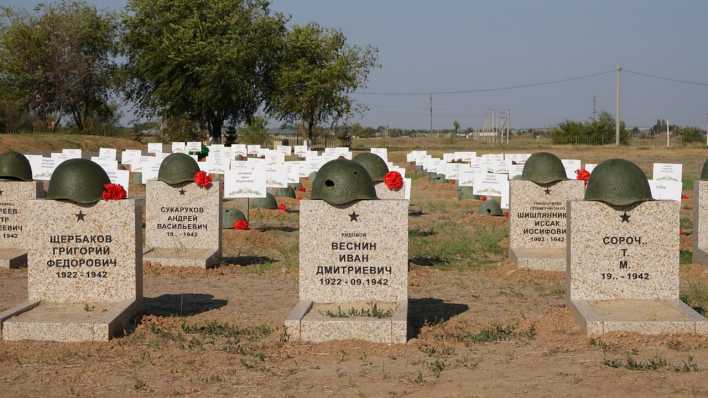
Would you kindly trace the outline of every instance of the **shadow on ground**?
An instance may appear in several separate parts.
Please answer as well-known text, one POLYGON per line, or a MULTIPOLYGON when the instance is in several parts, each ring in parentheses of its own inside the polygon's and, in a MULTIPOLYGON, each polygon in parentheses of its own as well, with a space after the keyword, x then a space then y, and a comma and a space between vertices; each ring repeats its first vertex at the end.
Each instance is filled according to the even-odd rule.
POLYGON ((215 299, 213 295, 207 294, 164 294, 155 298, 143 298, 143 314, 147 315, 168 316, 190 316, 195 315, 225 306, 228 302, 227 300, 215 299))
POLYGON ((425 325, 435 325, 446 321, 455 316, 463 313, 469 310, 469 306, 465 304, 451 303, 446 302, 440 299, 430 298, 410 298, 408 305, 408 330, 409 338, 416 338, 420 333, 421 328, 425 325))
POLYGON ((236 257, 224 257, 221 262, 221 266, 226 266, 235 265, 244 267, 247 266, 274 263, 278 261, 269 257, 257 256, 238 256, 236 257))

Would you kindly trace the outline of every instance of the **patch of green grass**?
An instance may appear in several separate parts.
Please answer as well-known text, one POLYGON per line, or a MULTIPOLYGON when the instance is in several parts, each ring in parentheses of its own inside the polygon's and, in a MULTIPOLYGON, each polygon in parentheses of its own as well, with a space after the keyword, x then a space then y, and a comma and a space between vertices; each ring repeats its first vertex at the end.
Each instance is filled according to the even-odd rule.
POLYGON ((691 191, 693 188, 694 183, 695 179, 693 178, 684 178, 682 182, 682 190, 685 191, 691 191))
POLYGON ((606 366, 619 369, 625 369, 637 371, 644 371, 671 370, 677 372, 697 372, 699 369, 692 356, 689 356, 687 360, 683 360, 676 363, 670 363, 664 358, 657 355, 651 358, 644 360, 637 359, 629 353, 625 359, 620 358, 606 359, 603 360, 603 364, 606 366))
POLYGON ((693 228, 693 224, 691 220, 687 217, 681 217, 680 220, 680 229, 685 232, 685 231, 694 229, 693 228))
POLYGON ((688 250, 680 250, 680 264, 683 265, 688 264, 692 264, 693 260, 692 252, 688 250))
POLYGON ((437 264, 454 265, 458 267, 480 267, 499 260, 502 253, 500 241, 507 236, 506 228, 478 227, 474 231, 462 225, 453 223, 437 223, 432 228, 435 232, 434 236, 422 236, 418 234, 412 234, 409 243, 409 251, 411 258, 426 260, 429 264, 422 265, 433 265, 437 264))
POLYGON ((704 313, 703 311, 708 305, 708 286, 704 283, 700 281, 691 281, 681 288, 680 299, 689 306, 695 309, 699 310, 699 312, 704 313))
POLYGON ((322 315, 334 318, 368 317, 382 319, 392 317, 393 313, 392 309, 384 310, 380 308, 375 302, 373 305, 363 308, 354 308, 354 307, 344 310, 339 305, 336 311, 327 310, 323 313, 321 312, 322 315))
POLYGON ((182 324, 182 331, 187 334, 193 334, 211 337, 223 337, 237 340, 244 338, 250 341, 256 341, 265 338, 272 334, 273 330, 271 326, 267 325, 261 325, 253 327, 241 328, 227 323, 223 323, 215 321, 211 321, 204 323, 191 325, 184 322, 182 324))
POLYGON ((476 333, 464 336, 462 340, 474 343, 484 343, 508 340, 512 338, 514 334, 515 326, 495 324, 487 328, 485 328, 476 333))

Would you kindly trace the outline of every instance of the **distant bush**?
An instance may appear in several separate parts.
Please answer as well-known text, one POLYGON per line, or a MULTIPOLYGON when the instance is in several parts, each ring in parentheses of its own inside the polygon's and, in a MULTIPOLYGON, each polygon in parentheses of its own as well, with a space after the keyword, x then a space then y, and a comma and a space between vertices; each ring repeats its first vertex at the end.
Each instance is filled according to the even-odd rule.
MULTIPOLYGON (((615 121, 612 115, 606 112, 602 112, 596 119, 587 122, 583 121, 567 121, 560 123, 558 127, 552 130, 551 135, 553 144, 579 144, 598 145, 615 143, 615 121)), ((628 144, 630 136, 629 132, 625 127, 624 123, 620 123, 620 144, 628 144)))
POLYGON ((705 137, 705 133, 702 129, 695 127, 680 127, 678 133, 682 139, 682 143, 699 142, 704 142, 706 138, 705 137))

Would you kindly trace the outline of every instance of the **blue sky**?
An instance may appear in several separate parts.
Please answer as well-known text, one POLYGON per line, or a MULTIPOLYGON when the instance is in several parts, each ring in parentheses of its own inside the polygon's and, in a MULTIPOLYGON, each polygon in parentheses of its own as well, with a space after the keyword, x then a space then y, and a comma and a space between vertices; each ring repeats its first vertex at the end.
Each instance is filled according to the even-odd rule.
MULTIPOLYGON (((441 91, 489 88, 548 81, 612 70, 617 63, 630 70, 679 79, 708 83, 708 46, 705 40, 708 2, 701 0, 665 1, 653 0, 596 0, 590 1, 550 0, 465 1, 461 0, 274 0, 272 8, 292 16, 293 23, 315 22, 343 30, 354 44, 379 47, 381 68, 373 72, 366 92, 441 91)), ((591 117, 593 96, 597 97, 598 109, 614 112, 614 73, 595 78, 533 88, 461 95, 435 95, 433 99, 434 128, 447 128, 457 119, 464 127, 482 127, 485 111, 511 108, 515 127, 547 127, 566 119, 585 119, 591 117)), ((680 84, 623 73, 623 116, 629 125, 650 126, 657 118, 669 118, 673 123, 705 126, 708 122, 708 86, 680 84)), ((428 96, 380 96, 354 95, 371 109, 363 117, 364 124, 426 129, 429 124, 428 96)), ((31 0, 0 0, 1 5, 29 7, 38 2, 31 0)), ((97 0, 99 7, 118 9, 124 7, 125 1, 97 0)))

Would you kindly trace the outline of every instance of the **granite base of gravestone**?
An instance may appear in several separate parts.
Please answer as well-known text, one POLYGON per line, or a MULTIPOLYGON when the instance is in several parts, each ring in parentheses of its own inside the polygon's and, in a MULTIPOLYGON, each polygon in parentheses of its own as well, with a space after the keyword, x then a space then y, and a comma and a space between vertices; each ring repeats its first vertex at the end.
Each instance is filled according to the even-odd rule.
POLYGON ((292 339, 313 342, 354 339, 382 343, 405 343, 407 339, 408 275, 408 200, 378 200, 360 201, 346 207, 334 207, 321 200, 303 200, 300 206, 300 234, 299 301, 290 313, 285 323, 287 333, 292 339))
POLYGON ((207 268, 220 262, 222 250, 222 207, 223 183, 214 183, 210 188, 202 188, 193 183, 174 187, 160 181, 151 181, 147 183, 146 196, 145 253, 144 257, 146 264, 170 267, 186 267, 207 268))
POLYGON ((458 186, 457 189, 457 196, 458 200, 479 200, 479 196, 474 194, 473 189, 473 187, 469 186, 458 186))
POLYGON ((673 201, 654 201, 644 202, 630 209, 619 210, 600 202, 584 201, 572 201, 567 204, 569 218, 567 291, 570 306, 587 335, 597 336, 612 332, 634 332, 644 334, 708 334, 708 321, 679 299, 679 237, 678 232, 680 203, 673 201))
POLYGON ((43 196, 40 183, 36 181, 20 181, 0 180, 0 267, 5 269, 23 267, 27 265, 27 249, 33 247, 32 241, 27 239, 27 226, 28 218, 25 206, 26 202, 43 196))
POLYGON ((105 341, 123 332, 132 318, 139 312, 142 299, 142 232, 134 200, 103 202, 90 206, 83 206, 57 201, 35 200, 26 202, 28 214, 43 214, 42 218, 29 223, 27 233, 34 243, 28 257, 28 301, 0 314, 0 328, 3 340, 41 340, 67 342, 105 341))
POLYGON ((510 215, 509 258, 520 268, 549 271, 558 271, 562 272, 566 270, 566 231, 567 227, 566 202, 570 200, 581 200, 584 195, 584 182, 576 180, 561 181, 547 186, 542 186, 530 181, 512 180, 510 184, 510 215))
MULTIPOLYGON (((694 185, 693 223, 693 263, 708 266, 708 181, 696 181, 694 185)), ((708 267, 705 271, 708 272, 708 267)))
POLYGON ((385 200, 405 200, 405 190, 403 187, 398 190, 392 190, 387 187, 385 183, 381 182, 375 184, 375 189, 378 199, 385 200))

